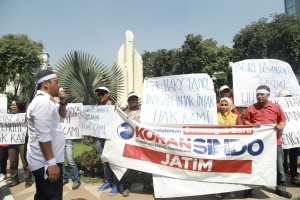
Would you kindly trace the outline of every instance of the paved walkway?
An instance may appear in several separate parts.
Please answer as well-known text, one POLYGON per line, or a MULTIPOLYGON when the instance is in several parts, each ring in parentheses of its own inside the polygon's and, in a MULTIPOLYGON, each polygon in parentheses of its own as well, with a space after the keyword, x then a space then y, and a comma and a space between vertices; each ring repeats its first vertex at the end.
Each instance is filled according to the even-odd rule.
MULTIPOLYGON (((154 198, 154 194, 146 194, 142 192, 142 184, 133 184, 132 191, 128 197, 124 197, 120 194, 113 196, 108 195, 109 190, 101 192, 97 191, 97 187, 100 185, 83 183, 78 190, 72 190, 72 181, 71 181, 64 186, 64 190, 63 197, 64 200, 118 200, 122 199, 127 200, 203 200, 216 199, 214 195, 208 195, 188 197, 174 198, 170 198, 162 199, 154 198)), ((33 200, 35 192, 35 183, 29 188, 25 188, 25 183, 21 182, 20 184, 9 189, 5 184, 6 180, 0 183, 0 200, 33 200)), ((264 187, 254 190, 253 193, 252 198, 243 198, 243 192, 241 191, 235 192, 236 196, 237 197, 233 199, 285 199, 276 195, 274 188, 268 188, 264 187)), ((300 200, 300 187, 290 185, 287 189, 293 196, 293 200, 300 200)), ((21 176, 23 176, 22 170, 19 170, 21 176)), ((287 182, 289 183, 290 179, 287 176, 287 182)), ((229 199, 228 197, 224 197, 224 199, 229 199)))

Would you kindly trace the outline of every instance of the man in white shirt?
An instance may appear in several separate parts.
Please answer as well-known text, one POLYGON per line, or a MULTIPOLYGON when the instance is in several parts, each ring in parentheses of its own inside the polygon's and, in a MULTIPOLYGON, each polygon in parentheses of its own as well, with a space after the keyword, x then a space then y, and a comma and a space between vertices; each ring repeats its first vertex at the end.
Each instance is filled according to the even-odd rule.
POLYGON ((65 139, 63 130, 61 124, 66 115, 67 96, 65 92, 59 96, 60 100, 60 106, 57 108, 52 98, 58 95, 59 89, 58 79, 55 73, 49 70, 42 70, 37 74, 36 87, 37 91, 34 98, 30 104, 27 111, 28 129, 28 134, 29 136, 27 150, 27 159, 30 169, 35 177, 36 187, 36 192, 34 200, 38 200, 42 199, 53 200, 62 199, 63 188, 62 173, 62 167, 64 160, 64 153, 65 139))

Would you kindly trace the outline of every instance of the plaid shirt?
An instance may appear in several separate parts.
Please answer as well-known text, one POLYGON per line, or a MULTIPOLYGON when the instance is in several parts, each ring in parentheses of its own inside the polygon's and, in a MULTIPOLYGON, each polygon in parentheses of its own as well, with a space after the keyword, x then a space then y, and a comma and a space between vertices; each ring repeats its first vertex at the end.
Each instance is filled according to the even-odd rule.
MULTIPOLYGON (((242 121, 249 121, 250 123, 254 123, 259 122, 262 124, 277 124, 281 122, 286 122, 286 118, 284 113, 280 107, 278 105, 268 101, 266 105, 263 107, 259 107, 258 103, 256 103, 248 107, 245 112, 242 121)), ((277 145, 281 145, 282 141, 281 133, 277 130, 277 145)))

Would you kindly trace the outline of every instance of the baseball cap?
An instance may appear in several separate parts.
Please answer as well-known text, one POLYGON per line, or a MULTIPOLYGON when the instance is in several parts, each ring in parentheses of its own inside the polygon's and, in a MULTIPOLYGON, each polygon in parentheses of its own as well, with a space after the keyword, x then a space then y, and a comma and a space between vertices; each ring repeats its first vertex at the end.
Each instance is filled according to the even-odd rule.
POLYGON ((226 90, 224 89, 229 89, 230 91, 230 88, 226 85, 224 85, 219 88, 219 92, 226 90))
POLYGON ((94 91, 97 92, 98 92, 102 90, 103 91, 107 91, 109 94, 110 92, 108 88, 103 86, 101 86, 99 87, 94 91))
POLYGON ((289 91, 284 89, 285 90, 280 91, 279 96, 280 97, 292 96, 292 95, 289 91))
POLYGON ((132 97, 136 97, 139 98, 137 94, 133 92, 132 92, 128 94, 127 100, 128 100, 132 97))

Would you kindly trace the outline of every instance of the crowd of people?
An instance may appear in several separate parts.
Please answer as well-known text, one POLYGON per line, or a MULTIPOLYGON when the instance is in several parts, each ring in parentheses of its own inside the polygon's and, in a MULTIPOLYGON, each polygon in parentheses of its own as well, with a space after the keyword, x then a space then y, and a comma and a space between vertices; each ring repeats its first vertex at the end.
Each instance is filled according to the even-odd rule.
MULTIPOLYGON (((23 165, 25 182, 25 187, 29 187, 33 184, 32 175, 34 176, 36 189, 35 200, 44 199, 62 199, 63 191, 63 185, 69 181, 64 165, 64 159, 65 157, 70 168, 71 178, 73 182, 72 189, 75 190, 79 188, 81 184, 79 173, 74 158, 74 146, 72 140, 68 139, 65 141, 62 124, 67 113, 67 92, 63 90, 59 90, 59 85, 57 75, 53 72, 49 70, 42 70, 37 75, 34 97, 30 103, 27 110, 25 104, 20 101, 13 101, 10 108, 10 114, 26 113, 28 128, 27 132, 28 138, 28 144, 11 144, 10 145, 0 144, 0 182, 7 178, 6 172, 8 158, 10 162, 10 172, 11 180, 9 188, 19 184, 18 169, 19 154, 23 165), (59 100, 57 105, 54 104, 54 97, 58 96, 59 100), (27 154, 24 150, 27 145, 27 154)), ((241 117, 239 110, 234 104, 230 88, 225 85, 219 88, 220 101, 217 105, 218 113, 218 125, 250 125, 255 127, 259 127, 263 124, 276 124, 277 142, 277 175, 277 180, 276 193, 280 196, 291 199, 292 195, 286 191, 287 184, 285 175, 290 171, 291 183, 297 186, 300 186, 297 176, 297 157, 299 154, 299 148, 294 148, 287 150, 282 150, 282 140, 281 135, 287 120, 281 108, 277 105, 268 100, 270 93, 270 88, 265 85, 259 86, 256 90, 256 94, 257 102, 249 106, 241 117), (287 155, 289 155, 290 166, 288 168, 287 155)), ((96 138, 96 143, 102 164, 105 178, 104 183, 96 189, 99 191, 110 189, 109 195, 112 196, 120 192, 120 185, 123 185, 122 195, 125 197, 129 195, 131 187, 134 170, 128 169, 121 180, 118 179, 112 170, 108 161, 104 159, 102 155, 106 140, 103 138, 96 138)), ((139 96, 133 92, 128 94, 128 107, 124 112, 133 120, 140 122, 139 96)), ((101 86, 94 91, 99 98, 99 105, 115 105, 110 99, 110 89, 104 86, 101 86)), ((143 173, 144 192, 153 192, 153 188, 152 175, 148 173, 143 173)), ((216 194, 217 199, 227 195, 232 198, 236 195, 231 192, 216 194)), ((280 93, 280 97, 288 97, 292 96, 289 91, 284 90, 280 93)), ((246 198, 250 196, 253 189, 244 192, 246 198)))

